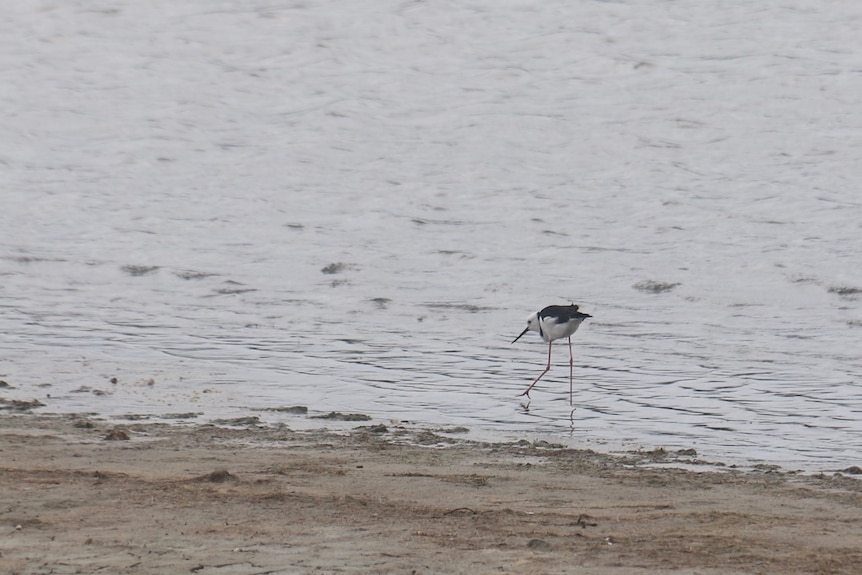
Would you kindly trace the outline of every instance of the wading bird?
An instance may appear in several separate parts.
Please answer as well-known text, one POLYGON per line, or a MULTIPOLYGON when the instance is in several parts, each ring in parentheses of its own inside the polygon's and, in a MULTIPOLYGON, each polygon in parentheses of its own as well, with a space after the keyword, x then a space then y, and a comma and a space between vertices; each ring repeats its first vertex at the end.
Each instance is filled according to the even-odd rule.
POLYGON ((549 371, 551 363, 551 351, 553 341, 566 337, 569 341, 570 359, 570 406, 573 400, 573 358, 571 336, 584 320, 593 316, 578 311, 580 306, 574 304, 567 306, 561 306, 555 305, 546 307, 540 311, 530 315, 527 321, 527 326, 520 335, 515 338, 512 343, 516 342, 529 331, 536 331, 549 346, 547 367, 530 385, 521 395, 529 397, 529 393, 539 380, 549 371))

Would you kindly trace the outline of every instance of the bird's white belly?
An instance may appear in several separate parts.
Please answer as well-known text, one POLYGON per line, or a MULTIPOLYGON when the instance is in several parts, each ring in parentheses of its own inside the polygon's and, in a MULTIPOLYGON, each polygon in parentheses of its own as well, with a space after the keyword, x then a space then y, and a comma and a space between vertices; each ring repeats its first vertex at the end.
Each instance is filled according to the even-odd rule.
POLYGON ((553 318, 539 319, 541 330, 540 334, 545 342, 550 342, 562 338, 569 337, 575 332, 583 321, 583 319, 573 319, 565 323, 556 323, 553 318))

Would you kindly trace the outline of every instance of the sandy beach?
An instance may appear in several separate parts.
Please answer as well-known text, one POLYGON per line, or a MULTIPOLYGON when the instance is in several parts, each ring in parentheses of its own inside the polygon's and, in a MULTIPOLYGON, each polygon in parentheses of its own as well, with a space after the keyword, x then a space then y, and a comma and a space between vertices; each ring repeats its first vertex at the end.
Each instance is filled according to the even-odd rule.
POLYGON ((612 456, 542 443, 479 443, 458 439, 456 431, 357 422, 351 432, 301 431, 250 424, 229 426, 134 423, 120 427, 87 417, 17 414, 0 417, 0 574, 124 573, 267 574, 280 573, 578 573, 604 575, 652 573, 709 574, 856 574, 862 562, 862 482, 849 471, 810 477, 777 469, 698 471, 656 465, 657 461, 674 461, 676 454, 659 452, 612 456))

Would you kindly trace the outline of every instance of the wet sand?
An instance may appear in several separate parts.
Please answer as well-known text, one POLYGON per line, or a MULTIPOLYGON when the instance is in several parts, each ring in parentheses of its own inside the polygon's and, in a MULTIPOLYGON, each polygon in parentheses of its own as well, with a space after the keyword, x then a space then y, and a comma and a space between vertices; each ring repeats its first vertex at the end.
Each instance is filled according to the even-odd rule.
POLYGON ((658 453, 611 456, 546 444, 470 442, 444 431, 357 422, 350 432, 294 431, 284 427, 139 424, 118 427, 93 418, 0 413, 0 568, 1 574, 132 573, 256 574, 319 573, 445 573, 614 574, 856 574, 862 564, 862 481, 851 472, 806 476, 776 469, 701 471, 656 466, 655 461, 674 460, 675 454, 658 453))

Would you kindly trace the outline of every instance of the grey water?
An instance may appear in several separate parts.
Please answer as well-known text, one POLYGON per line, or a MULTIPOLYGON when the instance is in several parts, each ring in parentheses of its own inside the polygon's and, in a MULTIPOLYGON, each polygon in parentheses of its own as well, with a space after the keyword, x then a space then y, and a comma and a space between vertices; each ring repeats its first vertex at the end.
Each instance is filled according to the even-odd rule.
POLYGON ((193 411, 200 421, 242 413, 299 426, 298 417, 265 409, 300 404, 315 412, 358 411, 380 419, 463 426, 495 438, 542 438, 600 450, 693 448, 707 460, 774 463, 813 471, 858 465, 862 456, 862 190, 862 5, 852 2, 729 3, 620 1, 319 2, 210 0, 140 2, 97 0, 85 3, 46 2, 6 3, 0 35, 0 349, 1 396, 44 402, 42 411, 165 416, 193 411), (593 316, 574 336, 575 410, 568 406, 568 351, 564 341, 554 344, 551 369, 526 402, 517 396, 544 368, 548 349, 534 333, 511 345, 531 312, 571 301, 593 316))

